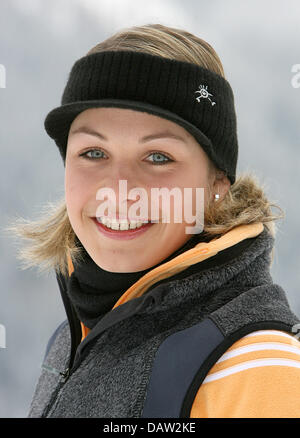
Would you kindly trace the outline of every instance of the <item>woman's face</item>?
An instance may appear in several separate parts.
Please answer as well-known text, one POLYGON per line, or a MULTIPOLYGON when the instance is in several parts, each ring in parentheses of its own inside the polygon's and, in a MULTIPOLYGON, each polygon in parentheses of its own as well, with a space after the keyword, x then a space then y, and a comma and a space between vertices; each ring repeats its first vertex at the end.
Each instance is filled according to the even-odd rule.
MULTIPOLYGON (((65 172, 65 188, 66 204, 70 222, 75 233, 90 256, 99 267, 111 272, 137 272, 153 266, 169 256, 194 235, 186 233, 186 227, 192 227, 196 222, 185 221, 185 214, 182 209, 182 222, 174 220, 174 206, 178 209, 184 208, 183 202, 184 188, 191 188, 193 203, 189 214, 196 214, 196 187, 204 189, 204 206, 210 201, 208 191, 210 180, 208 157, 191 134, 180 126, 168 120, 146 113, 128 109, 110 108, 93 108, 84 111, 77 116, 71 125, 68 138, 65 172), (142 198, 144 205, 148 210, 146 220, 152 220, 151 209, 154 201, 151 197, 151 188, 166 189, 178 188, 182 194, 182 201, 180 206, 173 196, 169 196, 170 202, 169 217, 165 216, 168 203, 163 203, 161 196, 158 208, 158 221, 131 233, 124 231, 112 231, 99 224, 99 207, 109 198, 97 197, 97 191, 104 188, 111 188, 115 195, 116 218, 123 208, 132 215, 132 210, 142 198), (127 194, 134 188, 142 189, 147 196, 130 198, 120 196, 119 180, 125 180, 127 185, 127 194), (181 137, 181 139, 169 137, 166 133, 181 137)), ((143 217, 145 210, 136 210, 136 218, 143 217)), ((104 215, 111 215, 112 211, 107 209, 104 215)))

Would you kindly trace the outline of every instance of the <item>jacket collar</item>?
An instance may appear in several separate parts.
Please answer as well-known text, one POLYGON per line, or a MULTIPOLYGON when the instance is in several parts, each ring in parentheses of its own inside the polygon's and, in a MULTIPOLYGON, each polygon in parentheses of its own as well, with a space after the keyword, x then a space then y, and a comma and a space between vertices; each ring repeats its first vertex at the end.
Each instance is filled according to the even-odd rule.
MULTIPOLYGON (((193 248, 188 250, 167 262, 150 271, 142 277, 127 290, 124 293, 116 303, 113 308, 114 309, 136 298, 142 297, 148 290, 160 283, 166 282, 169 278, 185 270, 190 269, 195 265, 199 267, 218 265, 222 259, 222 255, 231 248, 236 246, 241 247, 240 243, 248 239, 252 239, 256 237, 264 231, 264 225, 261 223, 253 224, 241 225, 231 230, 222 236, 214 239, 209 242, 200 242, 193 248)), ((81 322, 82 340, 86 337, 90 330, 81 322)), ((70 255, 68 257, 68 268, 70 277, 74 268, 70 255)), ((270 235, 272 242, 274 240, 270 235)), ((233 256, 234 252, 230 251, 233 256)))
MULTIPOLYGON (((253 238, 263 232, 264 228, 262 223, 242 225, 231 230, 219 238, 214 239, 207 243, 203 242, 198 243, 195 247, 150 271, 130 287, 120 298, 116 303, 113 308, 125 303, 130 300, 141 296, 154 284, 162 280, 170 277, 184 270, 193 265, 208 259, 222 251, 233 246, 246 239, 253 238)), ((74 270, 74 267, 70 255, 68 255, 68 265, 69 277, 74 270)))

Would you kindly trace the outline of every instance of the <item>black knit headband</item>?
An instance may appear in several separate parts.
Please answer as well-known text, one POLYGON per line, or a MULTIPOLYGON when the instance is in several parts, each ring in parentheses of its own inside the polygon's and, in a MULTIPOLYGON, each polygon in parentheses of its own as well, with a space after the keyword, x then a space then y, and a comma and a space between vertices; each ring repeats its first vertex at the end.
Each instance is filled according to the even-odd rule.
POLYGON ((170 59, 142 52, 122 51, 106 51, 87 55, 77 60, 71 69, 61 102, 61 106, 54 109, 47 114, 45 121, 45 128, 49 136, 54 139, 65 163, 67 141, 70 125, 78 114, 86 109, 98 107, 109 107, 128 108, 153 114, 170 120, 180 125, 192 134, 218 168, 225 171, 232 184, 235 182, 236 167, 238 154, 238 145, 233 92, 229 83, 225 78, 207 69, 192 63, 170 59))

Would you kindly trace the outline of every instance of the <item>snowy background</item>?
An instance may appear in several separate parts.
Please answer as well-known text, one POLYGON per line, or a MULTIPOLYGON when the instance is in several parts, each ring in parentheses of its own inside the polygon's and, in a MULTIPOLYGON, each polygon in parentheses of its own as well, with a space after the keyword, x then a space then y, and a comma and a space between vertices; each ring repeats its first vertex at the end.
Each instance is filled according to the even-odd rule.
MULTIPOLYGON (((44 116, 59 103, 71 66, 93 46, 122 28, 134 25, 157 23, 185 29, 208 41, 220 56, 226 75, 234 91, 238 121, 239 159, 237 171, 254 170, 266 187, 268 196, 286 211, 286 219, 279 222, 275 258, 272 268, 273 279, 286 290, 290 304, 296 314, 300 316, 300 249, 299 208, 300 141, 299 119, 300 113, 300 88, 292 86, 293 66, 300 63, 300 5, 299 1, 258 0, 246 1, 153 0, 149 2, 144 0, 0 0, 0 63, 6 70, 6 88, 0 88, 0 161, 1 225, 6 226, 12 217, 19 216, 35 219, 45 201, 55 201, 64 191, 64 170, 62 160, 54 143, 43 129, 44 116)), ((66 318, 54 274, 38 277, 36 270, 21 271, 16 258, 16 245, 1 232, 0 241, 1 273, 0 296, 0 323, 6 327, 6 348, 0 348, 0 417, 26 417, 38 376, 47 341, 58 324, 66 318)))

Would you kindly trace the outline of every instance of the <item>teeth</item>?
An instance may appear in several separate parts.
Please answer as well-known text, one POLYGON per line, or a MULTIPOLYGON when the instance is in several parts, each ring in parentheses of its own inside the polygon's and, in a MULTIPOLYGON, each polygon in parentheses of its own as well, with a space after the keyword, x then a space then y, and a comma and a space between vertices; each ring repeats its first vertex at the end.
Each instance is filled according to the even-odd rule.
POLYGON ((131 229, 135 229, 137 224, 137 222, 135 221, 131 221, 129 227, 131 229))
POLYGON ((139 228, 145 223, 149 222, 147 221, 136 221, 132 220, 132 221, 123 220, 117 221, 119 220, 111 220, 106 217, 100 217, 102 218, 97 218, 98 222, 100 222, 107 227, 112 229, 115 230, 125 230, 139 228))
POLYGON ((111 229, 115 230, 119 230, 119 225, 121 225, 117 222, 115 221, 112 221, 110 225, 111 225, 111 229))

